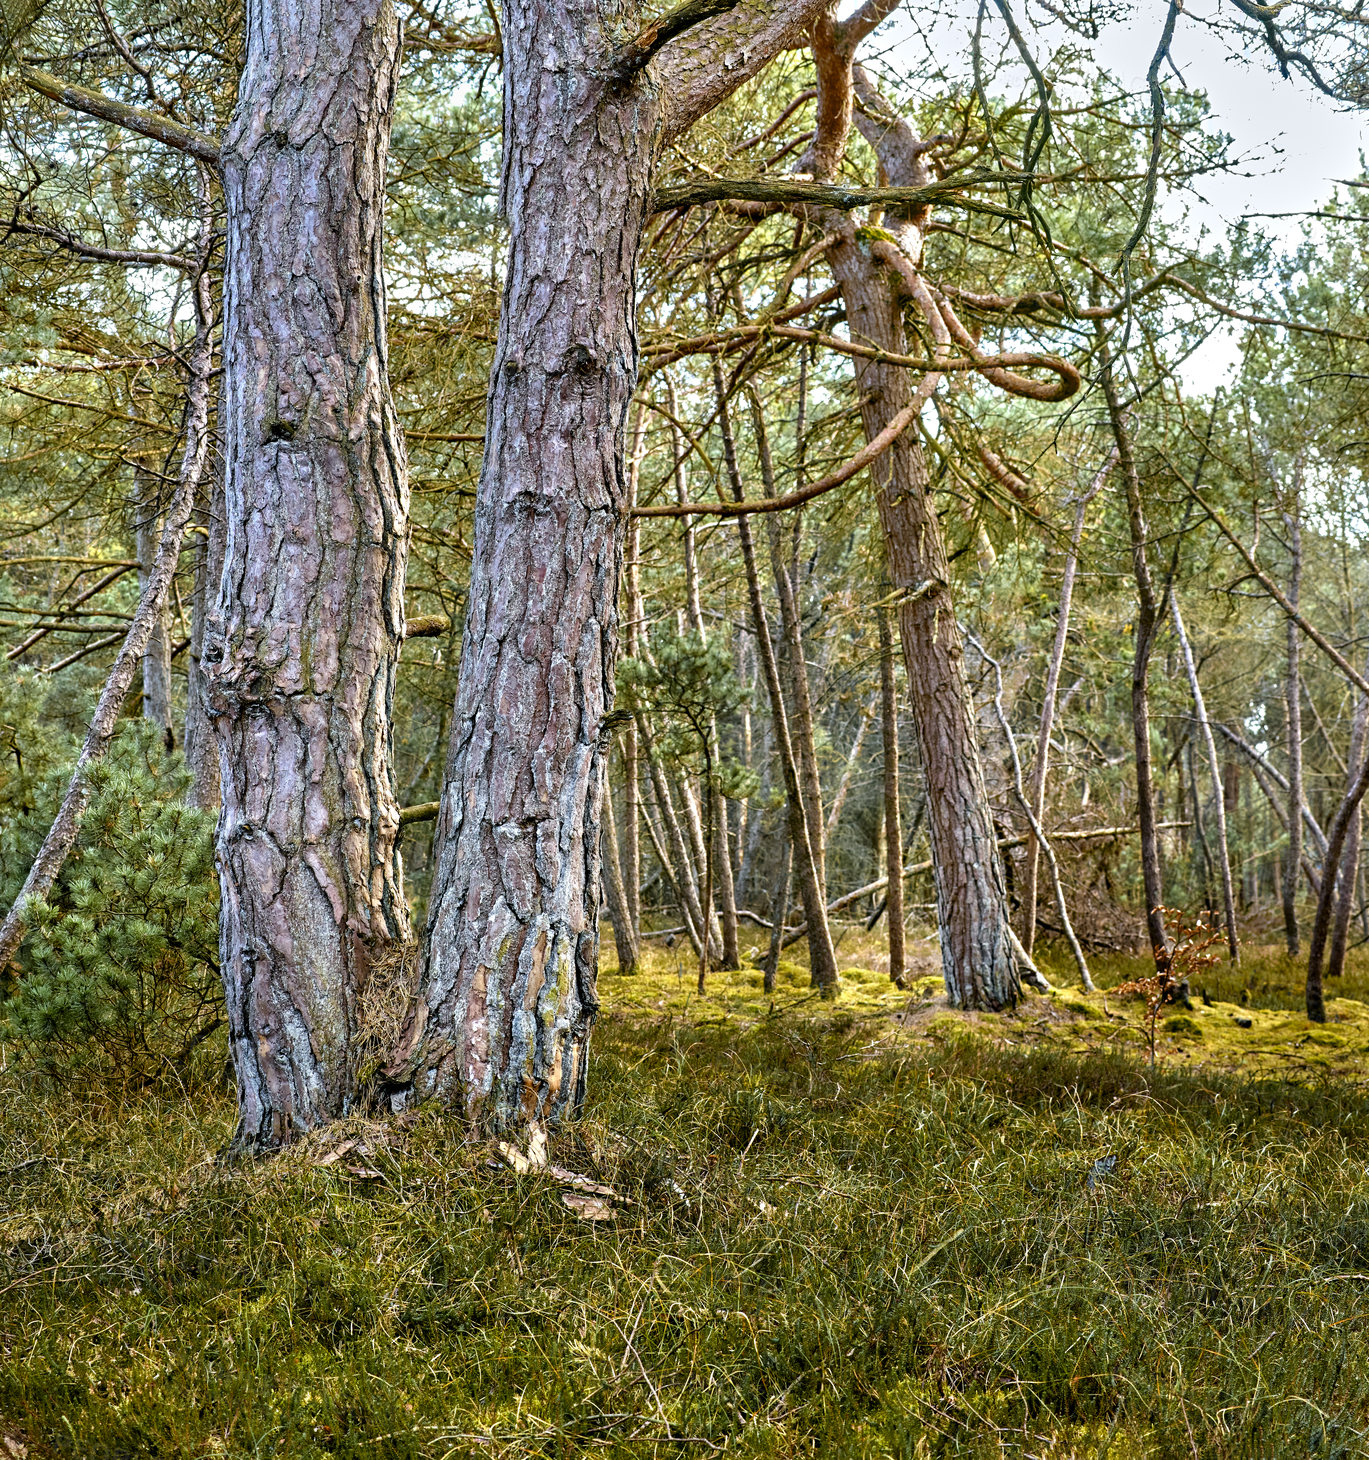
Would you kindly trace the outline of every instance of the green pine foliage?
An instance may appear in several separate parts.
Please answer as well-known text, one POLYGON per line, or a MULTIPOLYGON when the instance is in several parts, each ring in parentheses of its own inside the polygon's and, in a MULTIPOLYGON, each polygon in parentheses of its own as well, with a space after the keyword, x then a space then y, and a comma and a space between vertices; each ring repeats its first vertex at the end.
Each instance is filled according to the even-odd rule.
POLYGON ((141 1087, 166 1079, 184 1081, 222 1062, 210 1037, 224 1024, 217 958, 217 886, 213 865, 213 816, 183 804, 189 777, 179 756, 165 753, 152 726, 132 721, 122 728, 106 759, 90 770, 91 799, 76 847, 48 901, 35 907, 16 987, 3 1009, 7 1034, 21 1045, 44 1074, 66 1085, 100 1083, 141 1087))

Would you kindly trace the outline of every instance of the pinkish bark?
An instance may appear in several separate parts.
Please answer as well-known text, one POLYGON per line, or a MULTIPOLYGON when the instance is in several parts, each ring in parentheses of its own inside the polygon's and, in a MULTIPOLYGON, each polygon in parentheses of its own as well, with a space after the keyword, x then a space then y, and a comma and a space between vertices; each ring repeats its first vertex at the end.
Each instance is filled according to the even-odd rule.
POLYGON ((398 812, 390 764, 395 669, 402 637, 408 501, 405 454, 386 380, 385 294, 381 266, 385 163, 401 41, 391 0, 250 1, 247 13, 247 51, 234 118, 222 150, 228 226, 225 296, 223 426, 226 458, 223 572, 200 663, 221 758, 222 806, 217 842, 222 887, 221 952, 240 1107, 239 1145, 268 1149, 345 1111, 351 1098, 359 1003, 376 968, 395 970, 410 934, 397 847, 398 812))

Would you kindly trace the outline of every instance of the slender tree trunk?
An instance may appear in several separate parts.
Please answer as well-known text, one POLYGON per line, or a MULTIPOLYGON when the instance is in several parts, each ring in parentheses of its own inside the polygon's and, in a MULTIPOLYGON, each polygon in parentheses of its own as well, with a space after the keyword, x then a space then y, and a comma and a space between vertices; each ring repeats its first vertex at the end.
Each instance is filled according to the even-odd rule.
MULTIPOLYGON (((628 918, 635 938, 641 938, 640 900, 641 866, 640 828, 640 784, 638 730, 635 718, 625 727, 622 743, 624 785, 623 808, 623 843, 625 888, 628 918)), ((628 518, 624 567, 628 613, 624 646, 629 656, 637 656, 644 612, 640 586, 640 524, 637 518, 628 518)), ((639 403, 636 410, 628 470, 628 508, 634 507, 645 440, 645 407, 639 403)))
MULTIPOLYGON (((1357 804, 1351 814, 1339 871, 1339 878, 1326 974, 1329 979, 1343 975, 1349 928, 1357 893, 1362 830, 1362 807, 1357 804)), ((1348 758, 1350 766, 1356 766, 1365 755, 1366 731, 1369 727, 1369 697, 1360 696, 1353 719, 1348 758)))
POLYGON ((1149 564, 1149 536, 1142 503, 1142 492, 1129 429, 1116 389, 1105 328, 1100 321, 1095 328, 1100 364, 1100 380, 1122 472, 1127 504, 1133 575, 1138 595, 1131 686, 1131 701, 1140 842, 1147 929, 1157 965, 1168 962, 1169 943, 1162 910, 1164 900, 1155 796, 1152 772, 1148 678, 1150 661, 1159 626, 1159 608, 1149 564))
POLYGON ((638 970, 640 948, 629 915, 619 856, 619 849, 609 781, 606 777, 604 784, 604 798, 602 821, 605 846, 604 866, 609 914, 613 930, 620 975, 635 975, 638 970))
MULTIPOLYGON (((1095 476, 1087 492, 1076 502, 1073 528, 1063 570, 1055 636, 1045 682, 1037 740, 1037 750, 1029 792, 1032 813, 1038 823, 1043 824, 1052 732, 1056 710, 1059 681, 1068 640, 1074 586, 1088 505, 1101 489, 1116 459, 1115 446, 1104 465, 1095 476)), ((1034 949, 1040 845, 1034 836, 1028 836, 1023 877, 1023 944, 1029 955, 1034 949)))
MULTIPOLYGON (((697 899, 691 897, 687 883, 682 881, 668 845, 669 837, 660 830, 652 819, 649 806, 643 802, 643 819, 664 879, 668 884, 675 897, 675 904, 684 922, 686 933, 697 954, 702 945, 698 930, 697 911, 697 899)), ((657 789, 653 782, 653 790, 657 789)))
POLYGON ((403 635, 408 496, 404 442, 389 395, 382 251, 386 156, 401 42, 391 0, 305 7, 296 0, 252 0, 247 13, 247 51, 234 118, 222 149, 228 229, 225 277, 225 568, 201 661, 224 774, 217 848, 221 880, 221 957, 239 1096, 239 1145, 257 1150, 278 1146, 350 1108, 360 1004, 371 976, 398 976, 410 931, 397 844, 399 821, 390 760, 395 672, 403 635))
POLYGON ((906 966, 903 885, 903 851, 900 800, 897 691, 891 630, 887 610, 882 606, 877 609, 880 662, 883 753, 883 815, 887 884, 886 901, 888 937, 889 977, 901 989, 906 981, 906 966))
MULTIPOLYGON (((153 624, 142 658, 142 716, 155 726, 170 751, 174 746, 171 694, 171 648, 166 601, 153 624)), ((145 594, 154 572, 162 528, 157 479, 153 474, 139 471, 137 477, 136 529, 135 535, 140 597, 145 594)))
MULTIPOLYGON (((87 770, 105 755, 117 727, 118 718, 152 632, 163 613, 204 468, 208 438, 208 408, 212 362, 212 304, 207 276, 196 279, 197 332, 190 354, 190 378, 187 390, 183 449, 178 484, 167 511, 155 562, 124 640, 97 703, 87 735, 59 811, 0 930, 0 972, 7 968, 26 934, 29 904, 47 897, 76 839, 89 797, 87 770)), ((202 258, 207 254, 209 226, 205 221, 202 258)))
POLYGON ((1184 662, 1194 705, 1195 718, 1204 743, 1209 763, 1215 817, 1216 857, 1221 880, 1224 915, 1230 959, 1234 963, 1239 963, 1239 946, 1237 934, 1233 884, 1228 845, 1225 790, 1220 759, 1201 688, 1193 652, 1184 627, 1177 595, 1170 593, 1171 618, 1184 662))
MULTIPOLYGON (((801 790, 819 886, 826 901, 825 828, 815 740, 815 726, 808 673, 795 585, 784 557, 780 522, 777 514, 770 514, 767 521, 772 572, 781 613, 791 710, 789 725, 797 758, 801 790)), ((767 438, 762 428, 757 431, 763 464, 769 457, 767 438)), ((767 472, 763 466, 767 496, 774 494, 773 469, 767 472)))
POLYGON ((763 969, 763 989, 766 994, 774 993, 778 966, 783 944, 784 926, 788 913, 793 847, 792 839, 787 833, 782 836, 782 847, 771 897, 772 930, 763 969))
POLYGON ((1315 918, 1309 942, 1309 955, 1306 988, 1306 1006, 1309 1020, 1326 1023, 1323 977, 1323 960, 1331 927, 1338 879, 1335 871, 1341 864, 1351 823, 1369 786, 1369 754, 1364 754, 1327 833, 1327 846, 1315 918))
POLYGON ((639 718, 638 727, 659 812, 665 832, 667 850, 683 916, 697 952, 703 953, 706 926, 700 902, 695 867, 686 844, 666 778, 655 753, 650 732, 644 719, 639 718))
MULTIPOLYGON (((954 1007, 999 1010, 1015 1006, 1021 995, 1022 966, 1008 921, 1003 871, 984 783, 961 639, 950 591, 949 567, 921 447, 910 429, 871 466, 891 579, 902 595, 898 614, 909 698, 928 792, 943 970, 949 1000, 954 1007)), ((848 228, 827 248, 853 335, 892 354, 907 353, 902 313, 889 281, 848 228)), ((866 439, 872 440, 913 402, 905 370, 864 359, 855 365, 866 439)))
MULTIPOLYGON (((790 847, 796 863, 801 897, 808 923, 811 979, 814 986, 834 990, 840 979, 815 858, 785 702, 762 593, 749 517, 743 514, 736 519, 743 559, 758 657, 770 700, 772 725, 786 789, 790 847)), ((723 440, 725 465, 735 501, 745 499, 726 398, 718 389, 719 422, 723 440)), ((721 375, 715 375, 715 387, 721 387, 721 375)))
POLYGON ((202 659, 208 617, 217 594, 223 560, 223 489, 222 454, 213 442, 195 514, 199 529, 194 561, 191 632, 188 655, 186 719, 183 738, 185 759, 192 778, 187 800, 199 809, 219 810, 220 788, 218 749, 207 707, 202 659))
POLYGON ((859 763, 867 732, 879 712, 881 697, 877 692, 872 698, 862 714, 829 809, 824 828, 824 841, 830 845, 835 835, 859 763))
MULTIPOLYGON (((1288 769, 1287 781, 1288 809, 1287 817, 1288 843, 1282 882, 1282 903, 1287 952, 1290 957, 1298 957, 1300 945, 1297 897, 1302 848, 1303 767, 1301 710, 1300 629, 1291 615, 1286 622, 1285 740, 1288 769)), ((1299 508, 1295 498, 1292 512, 1283 515, 1292 557, 1287 597, 1295 613, 1299 605, 1302 564, 1299 508)))
MULTIPOLYGON (((714 789, 712 815, 714 830, 714 841, 712 863, 720 913, 722 950, 721 967, 727 970, 740 969, 739 931, 737 905, 730 853, 726 799, 719 790, 714 789)), ((715 754, 717 744, 715 727, 715 754)))

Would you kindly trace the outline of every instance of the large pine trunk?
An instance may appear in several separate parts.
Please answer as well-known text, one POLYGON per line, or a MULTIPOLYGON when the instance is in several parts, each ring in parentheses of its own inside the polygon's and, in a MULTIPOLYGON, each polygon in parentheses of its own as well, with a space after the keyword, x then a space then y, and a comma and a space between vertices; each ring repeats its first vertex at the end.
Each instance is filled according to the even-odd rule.
POLYGON ((633 280, 647 208, 657 104, 652 86, 614 84, 609 19, 595 0, 504 6, 505 149, 502 200, 511 238, 497 352, 488 393, 486 446, 477 498, 473 563, 420 993, 392 1072, 401 1088, 456 1104, 478 1128, 513 1130, 544 1125, 583 1099, 589 1032, 597 1011, 600 789, 605 767, 604 717, 612 704, 617 602, 627 495, 621 440, 638 366, 633 280))
POLYGON ((397 847, 398 813, 390 763, 395 668, 403 635, 408 498, 405 453, 386 379, 385 297, 381 265, 385 167, 401 37, 391 0, 251 1, 247 13, 247 53, 223 160, 228 226, 225 289, 223 430, 226 450, 224 568, 200 663, 221 760, 222 806, 217 839, 222 891, 221 954, 240 1107, 239 1145, 267 1149, 346 1111, 353 1093, 359 1011, 374 969, 392 977, 411 938, 397 847))
MULTIPOLYGON (((921 448, 910 428, 871 467, 892 582, 903 594, 898 613, 911 709, 917 733, 928 799, 944 980, 954 1007, 999 1010, 1014 1006, 1020 998, 1022 972, 1008 920, 1003 871, 983 777, 961 638, 951 595, 947 557, 921 448)), ((852 336, 892 354, 908 353, 900 307, 891 284, 851 233, 828 248, 828 258, 840 286, 852 336)), ((873 440, 913 399, 907 372, 900 367, 862 360, 856 367, 866 439, 873 440)))

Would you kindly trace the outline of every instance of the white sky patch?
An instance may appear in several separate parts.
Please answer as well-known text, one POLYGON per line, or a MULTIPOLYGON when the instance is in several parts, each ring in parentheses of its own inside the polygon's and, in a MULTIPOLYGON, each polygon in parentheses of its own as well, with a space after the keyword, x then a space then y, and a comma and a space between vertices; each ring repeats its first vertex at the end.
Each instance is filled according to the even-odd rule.
MULTIPOLYGON (((1302 240, 1303 215, 1325 205, 1339 181, 1362 177, 1369 144, 1369 116, 1339 105, 1298 75, 1285 82, 1268 52, 1253 44, 1248 56, 1232 54, 1231 36, 1214 32, 1203 21, 1236 17, 1229 0, 1190 0, 1178 22, 1171 50, 1174 65, 1163 70, 1165 86, 1206 92, 1211 108, 1210 126, 1230 135, 1238 169, 1195 180, 1194 191, 1162 192, 1156 206, 1195 240, 1199 229, 1220 240, 1244 216, 1290 251, 1302 240)), ((1104 27, 1097 42, 1085 42, 1026 0, 1012 0, 1038 62, 1045 66, 1054 47, 1072 44, 1089 50, 1098 64, 1144 104, 1148 70, 1163 28, 1167 7, 1161 0, 1139 4, 1128 19, 1104 27)), ((935 13, 899 11, 867 46, 887 66, 910 80, 930 74, 927 43, 950 75, 971 76, 970 43, 977 4, 951 0, 935 13)), ((1238 364, 1240 329, 1222 326, 1194 352, 1179 372, 1187 389, 1205 394, 1229 383, 1238 364)), ((989 5, 983 32, 986 68, 1005 52, 1006 31, 994 7, 989 5)), ((1030 87, 1026 69, 1013 61, 999 72, 993 88, 1000 96, 1030 87)), ((1356 191, 1354 211, 1369 211, 1369 192, 1356 191)), ((844 0, 843 13, 855 8, 855 0, 844 0)))

